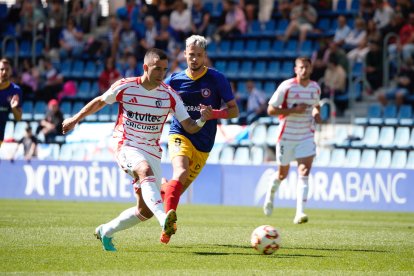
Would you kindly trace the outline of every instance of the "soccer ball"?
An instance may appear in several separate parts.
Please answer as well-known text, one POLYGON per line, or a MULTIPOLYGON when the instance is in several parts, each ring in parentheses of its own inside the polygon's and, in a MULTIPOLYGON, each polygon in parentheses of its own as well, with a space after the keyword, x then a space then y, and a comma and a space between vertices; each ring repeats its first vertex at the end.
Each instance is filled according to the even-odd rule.
POLYGON ((281 240, 280 234, 278 232, 275 228, 269 225, 263 225, 258 227, 252 232, 251 239, 251 244, 253 248, 262 254, 269 255, 275 252, 280 248, 281 240))

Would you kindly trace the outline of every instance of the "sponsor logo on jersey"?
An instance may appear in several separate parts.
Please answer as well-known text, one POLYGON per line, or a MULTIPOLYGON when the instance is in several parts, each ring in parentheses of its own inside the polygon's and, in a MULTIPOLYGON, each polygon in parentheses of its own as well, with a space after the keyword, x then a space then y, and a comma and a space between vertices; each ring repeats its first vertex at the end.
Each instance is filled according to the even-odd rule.
POLYGON ((149 113, 141 114, 137 112, 127 111, 127 117, 130 118, 144 122, 156 123, 160 123, 162 120, 162 116, 159 116, 153 115, 149 113))
POLYGON ((140 131, 158 131, 159 129, 159 125, 147 125, 141 124, 131 121, 127 121, 125 122, 126 126, 128 126, 140 131))
POLYGON ((134 97, 132 98, 127 102, 132 103, 138 103, 137 99, 135 98, 137 97, 134 97))

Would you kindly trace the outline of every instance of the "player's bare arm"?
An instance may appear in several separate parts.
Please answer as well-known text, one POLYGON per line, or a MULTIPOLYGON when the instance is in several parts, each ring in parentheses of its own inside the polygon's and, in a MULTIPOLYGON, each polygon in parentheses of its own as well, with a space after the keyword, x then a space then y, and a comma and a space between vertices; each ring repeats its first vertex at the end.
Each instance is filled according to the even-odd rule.
POLYGON ((101 109, 106 105, 105 101, 102 98, 102 96, 98 96, 91 101, 81 109, 78 113, 71 117, 64 120, 62 124, 63 126, 62 130, 63 134, 65 134, 74 128, 76 124, 87 116, 94 113, 98 112, 101 109))
POLYGON ((186 132, 193 134, 197 132, 202 128, 206 121, 212 119, 212 108, 211 106, 207 106, 200 104, 200 112, 201 116, 200 119, 196 120, 191 119, 190 117, 180 122, 186 132))
POLYGON ((292 106, 292 107, 283 108, 275 107, 271 105, 268 106, 267 111, 268 115, 273 116, 281 115, 300 114, 305 112, 308 107, 308 105, 303 103, 299 104, 297 104, 292 106))
POLYGON ((315 121, 315 123, 321 124, 322 122, 322 120, 320 114, 320 106, 318 105, 313 108, 312 115, 315 121))
POLYGON ((18 106, 20 102, 20 98, 17 94, 13 96, 10 102, 11 111, 12 111, 14 118, 16 121, 20 121, 22 117, 22 109, 19 107, 18 106))

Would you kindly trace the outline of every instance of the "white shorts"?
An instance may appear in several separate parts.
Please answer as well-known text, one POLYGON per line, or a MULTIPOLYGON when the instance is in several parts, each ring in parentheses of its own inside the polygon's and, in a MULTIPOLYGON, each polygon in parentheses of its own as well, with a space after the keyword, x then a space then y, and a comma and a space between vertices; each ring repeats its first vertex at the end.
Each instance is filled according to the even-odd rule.
POLYGON ((316 143, 312 140, 306 140, 299 143, 287 143, 281 142, 277 143, 276 148, 276 161, 278 165, 287 166, 293 161, 298 159, 317 155, 316 154, 316 143))
MULTIPOLYGON (((118 164, 121 168, 123 170, 128 174, 134 179, 136 179, 135 174, 134 176, 134 171, 141 162, 147 161, 151 168, 153 172, 156 179, 156 184, 161 188, 162 169, 161 171, 161 160, 139 149, 132 147, 124 146, 118 151, 114 153, 117 159, 118 164)), ((140 188, 139 181, 134 184, 134 188, 140 188)))

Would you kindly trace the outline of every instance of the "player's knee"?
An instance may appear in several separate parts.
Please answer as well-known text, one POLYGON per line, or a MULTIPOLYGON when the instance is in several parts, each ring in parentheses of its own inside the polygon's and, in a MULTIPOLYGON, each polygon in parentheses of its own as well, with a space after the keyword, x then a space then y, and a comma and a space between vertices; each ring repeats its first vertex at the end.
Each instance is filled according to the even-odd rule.
POLYGON ((138 209, 138 213, 140 214, 147 219, 150 219, 153 215, 152 211, 147 207, 146 206, 144 207, 139 207, 138 209))
POLYGON ((182 183, 184 183, 188 177, 189 173, 185 168, 179 168, 174 171, 174 178, 179 180, 182 183))
POLYGON ((142 179, 148 176, 153 175, 153 174, 152 170, 150 166, 147 162, 141 162, 134 171, 138 175, 140 179, 142 179))

